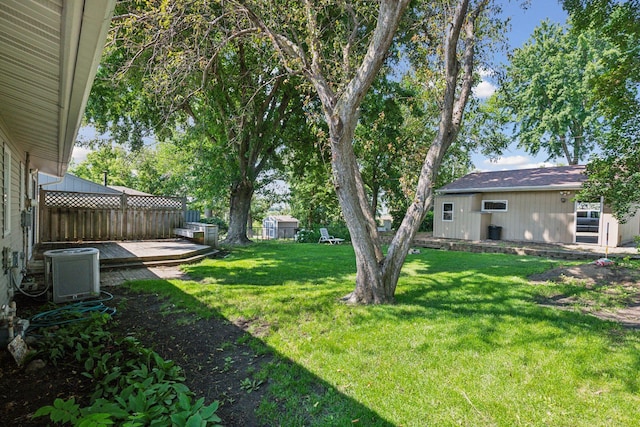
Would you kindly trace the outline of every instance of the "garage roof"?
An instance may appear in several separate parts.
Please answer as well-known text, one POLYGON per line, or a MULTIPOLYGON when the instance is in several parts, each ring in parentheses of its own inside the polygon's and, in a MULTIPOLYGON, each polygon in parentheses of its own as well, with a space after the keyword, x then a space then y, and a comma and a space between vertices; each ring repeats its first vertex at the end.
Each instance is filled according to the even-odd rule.
POLYGON ((580 190, 587 178, 584 165, 576 165, 574 166, 550 167, 525 169, 505 171, 477 172, 469 174, 437 190, 440 194, 481 192, 530 191, 567 189, 580 190))

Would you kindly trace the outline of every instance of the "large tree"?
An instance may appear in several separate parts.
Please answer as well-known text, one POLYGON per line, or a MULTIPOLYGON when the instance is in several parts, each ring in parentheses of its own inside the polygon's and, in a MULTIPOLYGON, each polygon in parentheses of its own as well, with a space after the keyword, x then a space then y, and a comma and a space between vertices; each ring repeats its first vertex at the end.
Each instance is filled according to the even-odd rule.
POLYGON ((572 30, 577 33, 594 32, 600 38, 606 40, 610 48, 602 52, 602 62, 607 65, 603 72, 593 75, 589 83, 589 103, 598 106, 611 125, 611 131, 601 143, 601 152, 586 165, 589 178, 581 195, 585 199, 604 197, 606 202, 611 206, 616 217, 623 221, 636 212, 640 202, 640 122, 640 95, 639 91, 640 83, 640 2, 636 0, 619 1, 615 0, 564 0, 563 3, 571 15, 574 26, 572 30))
POLYGON ((549 160, 564 159, 570 166, 585 161, 604 136, 607 127, 602 115, 596 105, 590 102, 590 89, 589 84, 591 77, 601 69, 602 52, 607 49, 607 44, 592 32, 587 31, 579 34, 569 31, 562 26, 545 21, 535 29, 529 41, 513 53, 506 71, 506 77, 495 96, 495 103, 511 114, 518 145, 534 155, 542 152, 547 154, 549 160))
POLYGON ((129 142, 139 146, 143 135, 174 141, 178 150, 191 152, 193 184, 200 187, 201 196, 212 198, 225 190, 229 197, 229 227, 225 243, 248 243, 247 228, 252 197, 261 174, 270 169, 280 167, 277 152, 287 141, 306 132, 301 97, 295 78, 282 72, 282 66, 275 60, 271 46, 255 38, 238 37, 242 32, 242 17, 225 15, 222 3, 198 1, 177 0, 170 2, 124 2, 119 5, 88 109, 88 118, 102 130, 109 129, 118 142, 129 142))
POLYGON ((431 34, 431 42, 436 45, 435 54, 442 62, 442 81, 438 129, 424 160, 413 200, 385 255, 382 250, 377 228, 352 144, 360 105, 386 59, 388 50, 410 0, 380 0, 372 11, 373 2, 354 3, 348 2, 311 2, 289 3, 286 12, 280 2, 237 0, 240 9, 272 44, 283 66, 292 74, 303 76, 311 85, 322 105, 323 114, 328 126, 333 182, 354 247, 357 269, 355 290, 344 299, 353 303, 384 303, 393 301, 399 275, 414 236, 432 201, 434 181, 443 156, 458 134, 474 80, 474 55, 479 20, 489 1, 463 1, 415 2, 417 18, 431 24, 437 23, 438 31, 431 34))

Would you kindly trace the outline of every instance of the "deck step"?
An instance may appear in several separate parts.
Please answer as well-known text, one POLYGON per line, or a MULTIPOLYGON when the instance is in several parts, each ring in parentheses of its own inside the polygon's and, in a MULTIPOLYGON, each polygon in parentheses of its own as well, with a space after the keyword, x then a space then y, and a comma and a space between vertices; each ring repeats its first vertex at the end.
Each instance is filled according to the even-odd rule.
POLYGON ((188 258, 179 258, 160 260, 150 260, 146 261, 142 260, 132 260, 122 261, 118 263, 101 264, 101 270, 143 267, 174 266, 185 264, 190 264, 198 262, 206 258, 214 257, 220 250, 210 250, 205 252, 201 252, 188 258))

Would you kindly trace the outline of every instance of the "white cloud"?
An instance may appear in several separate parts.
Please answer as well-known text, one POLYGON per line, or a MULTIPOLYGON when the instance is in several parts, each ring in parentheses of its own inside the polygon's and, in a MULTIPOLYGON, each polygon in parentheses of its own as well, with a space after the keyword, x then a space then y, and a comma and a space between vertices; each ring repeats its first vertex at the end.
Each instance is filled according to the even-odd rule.
POLYGON ((485 99, 491 96, 498 89, 495 85, 489 81, 483 80, 478 85, 473 88, 473 93, 475 97, 481 99, 485 99))
POLYGON ((483 67, 479 67, 481 68, 478 70, 479 75, 484 79, 486 77, 491 77, 496 74, 495 73, 494 71, 488 68, 483 67))
POLYGON ((501 157, 495 160, 485 159, 482 163, 481 171, 488 171, 507 170, 522 169, 542 167, 551 167, 555 165, 553 163, 536 161, 537 160, 528 156, 520 155, 501 157))
POLYGON ((88 153, 92 151, 91 149, 84 147, 80 147, 76 145, 73 149, 72 154, 72 161, 74 165, 77 165, 82 162, 86 160, 87 158, 88 153))

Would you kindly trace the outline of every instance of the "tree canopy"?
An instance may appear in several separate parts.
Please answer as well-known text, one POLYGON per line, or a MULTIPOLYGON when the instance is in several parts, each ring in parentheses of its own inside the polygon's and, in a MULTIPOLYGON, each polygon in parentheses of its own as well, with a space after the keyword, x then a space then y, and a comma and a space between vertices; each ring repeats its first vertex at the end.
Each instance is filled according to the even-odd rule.
POLYGON ((512 54, 501 86, 494 96, 496 106, 503 109, 511 116, 509 120, 514 124, 514 134, 518 141, 518 145, 534 155, 544 151, 548 156, 548 160, 564 159, 568 164, 574 165, 586 161, 606 133, 608 127, 598 106, 590 101, 590 83, 594 75, 601 73, 603 66, 601 53, 608 48, 607 43, 589 31, 578 33, 568 31, 562 26, 544 21, 535 30, 529 41, 512 54))
POLYGON ((246 229, 252 197, 258 183, 264 181, 266 171, 281 168, 278 152, 289 140, 302 137, 307 134, 302 95, 296 77, 283 73, 270 45, 250 37, 241 37, 243 18, 225 13, 224 3, 178 0, 170 2, 124 2, 119 5, 88 109, 88 119, 102 130, 109 130, 117 141, 139 147, 142 135, 154 135, 157 139, 173 141, 177 150, 191 155, 191 168, 187 171, 192 175, 200 197, 211 200, 226 193, 230 201, 228 243, 247 243, 246 229))
POLYGON ((640 92, 640 2, 636 0, 617 1, 613 0, 564 0, 563 4, 571 15, 574 25, 572 31, 577 33, 593 32, 606 41, 609 46, 602 54, 602 61, 606 66, 601 73, 592 76, 590 83, 589 103, 597 106, 611 125, 611 130, 601 143, 601 152, 587 164, 588 181, 580 197, 586 199, 603 197, 612 208, 615 216, 620 220, 624 220, 637 211, 640 200, 640 123, 640 92))

